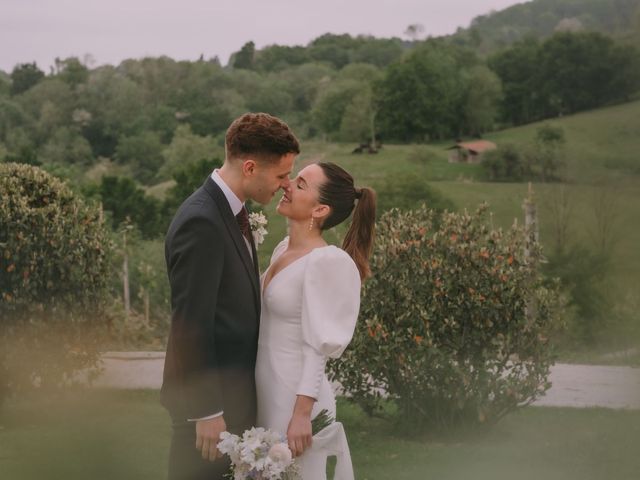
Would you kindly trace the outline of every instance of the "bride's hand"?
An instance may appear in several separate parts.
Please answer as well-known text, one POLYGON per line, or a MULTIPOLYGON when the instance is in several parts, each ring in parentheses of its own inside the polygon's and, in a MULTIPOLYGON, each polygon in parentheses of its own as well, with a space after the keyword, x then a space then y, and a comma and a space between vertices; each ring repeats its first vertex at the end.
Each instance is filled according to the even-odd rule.
POLYGON ((310 447, 312 443, 311 411, 315 402, 313 398, 301 395, 298 395, 291 420, 290 420, 287 431, 287 438, 289 447, 294 457, 302 455, 304 451, 310 447))

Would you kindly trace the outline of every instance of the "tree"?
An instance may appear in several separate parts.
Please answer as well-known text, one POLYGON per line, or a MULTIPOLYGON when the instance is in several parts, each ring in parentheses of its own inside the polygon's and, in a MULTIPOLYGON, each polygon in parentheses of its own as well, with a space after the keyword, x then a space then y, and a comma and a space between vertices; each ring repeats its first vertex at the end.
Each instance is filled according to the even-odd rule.
POLYGON ((157 133, 149 131, 131 136, 122 136, 119 140, 116 149, 116 158, 118 162, 130 166, 134 174, 135 178, 144 183, 148 184, 155 179, 159 170, 163 163, 162 150, 163 152, 163 146, 157 133))
POLYGON ((199 161, 205 159, 210 161, 212 166, 214 163, 212 159, 224 155, 224 150, 211 136, 202 136, 192 133, 189 125, 180 125, 176 130, 171 143, 168 147, 163 150, 164 163, 160 176, 168 178, 173 176, 185 166, 194 164, 199 161))
POLYGON ((332 34, 325 34, 311 41, 308 47, 309 54, 312 59, 319 62, 327 62, 333 65, 336 69, 340 69, 349 63, 351 59, 350 54, 358 45, 358 41, 347 34, 338 35, 332 34))
POLYGON ((142 126, 139 122, 141 115, 144 110, 144 93, 140 86, 130 79, 124 76, 113 67, 105 66, 92 71, 86 86, 79 93, 79 102, 92 117, 91 123, 82 129, 82 133, 90 143, 95 156, 113 157, 116 147, 121 136, 130 136, 138 133, 142 126))
POLYGON ((338 74, 338 81, 354 81, 360 84, 359 90, 349 102, 344 110, 340 124, 340 139, 361 142, 370 141, 375 142, 376 133, 375 118, 377 114, 373 88, 374 84, 383 76, 377 67, 369 64, 353 63, 344 67, 338 74))
POLYGON ((292 97, 293 102, 291 108, 296 111, 306 113, 310 112, 318 94, 322 87, 328 84, 335 75, 335 70, 325 64, 317 63, 306 63, 296 67, 286 69, 279 73, 280 79, 286 83, 286 89, 292 97))
POLYGON ((466 60, 458 49, 437 43, 430 42, 414 50, 403 60, 389 67, 375 95, 378 100, 378 120, 381 132, 387 139, 391 138, 403 141, 438 139, 457 135, 461 128, 462 109, 466 86, 460 73, 462 66, 466 60))
POLYGON ((222 166, 222 162, 218 159, 214 159, 200 158, 199 160, 186 163, 180 168, 174 172, 173 177, 175 184, 168 192, 163 207, 169 218, 172 218, 178 208, 196 189, 200 187, 213 170, 222 166))
POLYGON ((503 100, 501 106, 502 118, 506 121, 516 125, 530 122, 541 117, 540 94, 538 84, 538 65, 539 43, 534 39, 527 39, 515 44, 509 49, 491 56, 488 61, 488 65, 498 76, 502 82, 503 100))
POLYGON ((352 100, 363 88, 366 84, 353 80, 338 80, 330 83, 319 93, 312 110, 312 116, 319 129, 325 133, 330 135, 335 134, 339 131, 345 111, 352 100))
POLYGON ((6 136, 5 142, 8 152, 4 161, 34 165, 39 165, 37 148, 34 141, 30 137, 25 128, 21 127, 10 129, 6 136))
POLYGON ((35 62, 31 63, 19 64, 15 66, 10 76, 11 78, 11 95, 18 95, 28 90, 45 78, 45 73, 38 68, 35 62))
POLYGON ((418 40, 419 40, 420 35, 425 31, 424 25, 418 23, 416 24, 412 24, 407 27, 404 32, 405 36, 409 37, 414 42, 418 40))
POLYGON ((339 361, 330 363, 331 379, 340 381, 349 399, 371 413, 378 413, 382 389, 397 409, 398 422, 416 431, 449 431, 457 427, 494 423, 508 413, 531 402, 551 386, 547 380, 553 357, 549 336, 556 330, 557 286, 546 283, 540 272, 540 249, 527 230, 515 226, 505 232, 487 228, 487 210, 485 205, 473 213, 446 213, 438 215, 424 206, 408 212, 388 211, 377 223, 377 236, 371 261, 373 275, 364 285, 359 319, 352 342, 339 361), (536 316, 527 314, 535 301, 536 316))
POLYGON ((96 334, 102 325, 110 275, 111 244, 97 207, 88 205, 62 182, 36 167, 9 163, 0 165, 0 238, 2 252, 0 259, 0 323, 0 365, 9 378, 0 378, 0 390, 18 391, 36 386, 57 386, 71 382, 75 370, 93 366, 97 362, 99 338, 96 334))
POLYGON ((56 73, 61 80, 73 87, 86 83, 89 77, 89 71, 87 67, 83 65, 77 57, 72 57, 62 60, 56 57, 55 64, 56 73))
POLYGON ((11 86, 11 81, 10 76, 1 70, 0 71, 0 97, 7 96, 10 94, 11 86))
POLYGON ((497 149, 488 151, 484 153, 482 164, 483 167, 488 173, 490 180, 497 181, 520 181, 528 177, 531 173, 528 165, 522 151, 522 147, 516 144, 504 143, 497 149))
POLYGON ((160 216, 160 204, 158 200, 145 195, 144 191, 131 179, 127 177, 105 176, 95 191, 101 200, 104 210, 110 213, 112 229, 117 229, 129 221, 136 224, 144 238, 154 238, 166 231, 160 216))
POLYGON ((91 147, 88 141, 83 137, 73 128, 65 127, 60 127, 54 132, 38 154, 39 161, 44 164, 71 165, 88 165, 92 163, 93 157, 91 147))
POLYGON ((555 179, 558 175, 557 172, 565 163, 563 157, 565 140, 564 129, 546 124, 537 129, 531 154, 533 157, 531 164, 535 165, 539 170, 540 177, 543 182, 555 179))
POLYGON ((270 45, 256 52, 255 57, 255 65, 256 69, 270 72, 282 70, 294 66, 301 65, 311 60, 305 47, 297 46, 292 46, 270 45))
POLYGON ((250 70, 254 68, 255 46, 254 41, 249 41, 243 45, 240 51, 233 54, 233 62, 232 64, 234 68, 243 69, 248 69, 250 70))
POLYGON ((479 135, 487 131, 492 130, 499 113, 500 103, 502 99, 502 87, 500 79, 487 67, 483 65, 478 65, 470 69, 468 73, 468 86, 464 109, 467 132, 473 135, 479 135))

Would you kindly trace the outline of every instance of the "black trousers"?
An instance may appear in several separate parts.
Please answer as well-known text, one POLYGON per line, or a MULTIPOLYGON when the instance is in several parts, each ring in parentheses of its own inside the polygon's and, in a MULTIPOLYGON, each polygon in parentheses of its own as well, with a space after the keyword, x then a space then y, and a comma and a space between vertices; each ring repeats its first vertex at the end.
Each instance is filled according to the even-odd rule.
POLYGON ((230 473, 230 463, 228 455, 217 459, 213 462, 203 459, 200 451, 196 449, 196 441, 195 422, 174 422, 172 426, 172 434, 169 458, 168 480, 225 480, 224 475, 230 473))

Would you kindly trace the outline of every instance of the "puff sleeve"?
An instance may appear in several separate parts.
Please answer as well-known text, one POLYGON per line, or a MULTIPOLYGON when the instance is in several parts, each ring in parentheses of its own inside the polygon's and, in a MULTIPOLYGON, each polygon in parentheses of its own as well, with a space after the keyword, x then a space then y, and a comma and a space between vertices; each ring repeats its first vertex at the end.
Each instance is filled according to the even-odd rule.
POLYGON ((309 256, 303 281, 302 310, 301 320, 303 343, 302 349, 303 357, 302 373, 296 394, 317 398, 324 375, 324 369, 327 358, 338 358, 351 342, 359 312, 361 280, 356 265, 348 254, 335 246, 331 246, 314 250, 309 256))

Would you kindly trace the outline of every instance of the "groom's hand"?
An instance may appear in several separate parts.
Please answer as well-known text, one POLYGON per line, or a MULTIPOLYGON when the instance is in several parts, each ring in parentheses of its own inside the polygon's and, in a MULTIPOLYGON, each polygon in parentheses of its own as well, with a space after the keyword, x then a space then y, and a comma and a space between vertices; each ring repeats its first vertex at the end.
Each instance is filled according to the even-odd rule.
POLYGON ((196 423, 196 447, 202 454, 202 458, 206 460, 213 461, 218 457, 222 456, 217 449, 217 445, 220 440, 220 434, 226 430, 226 424, 222 415, 217 417, 205 420, 198 420, 196 423))

